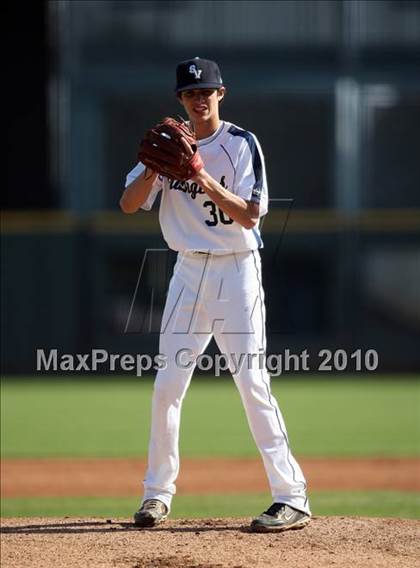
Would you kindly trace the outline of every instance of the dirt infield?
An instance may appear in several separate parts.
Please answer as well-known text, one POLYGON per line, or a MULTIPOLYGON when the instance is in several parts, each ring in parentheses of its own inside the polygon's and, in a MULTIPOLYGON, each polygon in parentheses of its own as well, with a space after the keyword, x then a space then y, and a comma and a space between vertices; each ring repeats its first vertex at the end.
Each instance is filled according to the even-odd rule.
MULTIPOLYGON (((339 517, 315 517, 309 526, 302 530, 273 534, 255 534, 248 531, 249 519, 217 519, 171 520, 154 529, 136 529, 128 520, 108 519, 3 519, 1 533, 2 567, 11 568, 77 567, 156 568, 247 568, 287 566, 293 568, 344 566, 361 567, 413 567, 418 565, 420 521, 339 517)), ((146 465, 145 460, 111 459, 9 459, 2 462, 2 497, 59 496, 138 496, 146 465)), ((420 489, 420 459, 326 459, 300 459, 311 489, 391 489, 412 491, 420 489)), ((177 492, 182 494, 237 493, 267 491, 267 483, 261 461, 253 459, 183 459, 177 492)))
POLYGON ((85 566, 92 568, 249 568, 286 566, 290 568, 349 566, 353 568, 380 567, 414 568, 418 563, 420 552, 419 530, 420 521, 391 519, 375 519, 351 517, 315 517, 309 526, 301 530, 267 534, 249 533, 247 519, 183 520, 171 521, 152 529, 137 529, 126 521, 97 519, 45 519, 37 518, 4 520, 2 524, 2 567, 7 568, 48 568, 52 566, 69 568, 85 566))
MULTIPOLYGON (((123 459, 82 459, 7 459, 2 461, 1 490, 2 497, 105 496, 131 496, 138 495, 140 482, 144 476, 146 465, 145 460, 123 459)), ((420 490, 420 459, 380 458, 357 459, 319 458, 309 458, 299 460, 303 468, 311 490, 405 490, 409 491, 420 490)), ((178 494, 203 494, 263 492, 267 490, 267 483, 261 459, 219 459, 182 459, 180 478, 177 483, 178 494)))

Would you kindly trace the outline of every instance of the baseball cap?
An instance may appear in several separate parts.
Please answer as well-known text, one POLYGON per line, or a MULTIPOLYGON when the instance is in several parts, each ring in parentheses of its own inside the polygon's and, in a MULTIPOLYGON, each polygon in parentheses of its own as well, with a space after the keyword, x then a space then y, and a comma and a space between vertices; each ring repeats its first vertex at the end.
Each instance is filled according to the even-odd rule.
POLYGON ((184 61, 178 64, 176 70, 176 92, 192 89, 209 88, 219 88, 223 86, 223 83, 219 67, 217 63, 213 61, 196 57, 195 58, 184 61))

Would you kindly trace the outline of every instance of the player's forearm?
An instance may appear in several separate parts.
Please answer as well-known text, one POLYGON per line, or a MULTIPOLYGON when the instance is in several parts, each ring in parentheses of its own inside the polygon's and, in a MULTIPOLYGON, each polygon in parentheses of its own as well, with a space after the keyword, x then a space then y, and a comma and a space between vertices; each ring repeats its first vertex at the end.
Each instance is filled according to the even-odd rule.
POLYGON ((251 229, 258 223, 259 217, 259 208, 258 204, 248 202, 232 193, 222 186, 209 174, 203 169, 196 175, 194 179, 204 190, 214 203, 218 206, 235 221, 247 229, 251 229))
POLYGON ((126 188, 120 200, 120 206, 123 212, 128 214, 136 212, 146 201, 152 188, 154 182, 159 174, 147 169, 130 184, 126 188))

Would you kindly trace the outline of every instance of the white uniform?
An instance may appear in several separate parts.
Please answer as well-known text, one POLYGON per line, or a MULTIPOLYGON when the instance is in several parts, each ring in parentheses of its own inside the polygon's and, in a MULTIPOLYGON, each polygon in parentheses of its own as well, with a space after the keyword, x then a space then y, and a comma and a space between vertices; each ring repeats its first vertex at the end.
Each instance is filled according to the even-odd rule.
MULTIPOLYGON (((178 440, 181 408, 194 368, 186 363, 202 354, 213 336, 221 352, 228 355, 230 369, 241 396, 253 436, 263 459, 274 502, 284 503, 310 514, 304 476, 290 449, 283 417, 270 390, 270 377, 259 356, 266 352, 264 292, 262 286, 260 255, 258 249, 263 246, 259 229, 246 229, 231 219, 215 205, 204 191, 193 182, 181 182, 158 177, 143 209, 150 210, 159 191, 163 190, 159 214, 161 229, 168 246, 179 253, 170 284, 162 321, 159 352, 167 357, 167 368, 157 372, 154 389, 148 468, 144 484, 144 500, 153 498, 161 500, 170 508, 179 469, 178 440), (234 365, 242 357, 243 365, 234 365), (188 354, 187 362, 182 353, 188 354)), ((264 158, 256 136, 223 120, 219 128, 211 137, 197 142, 207 172, 223 186, 243 199, 260 203, 260 217, 267 213, 268 197, 264 158)), ((144 166, 140 163, 127 175, 126 186, 143 172, 144 166)))

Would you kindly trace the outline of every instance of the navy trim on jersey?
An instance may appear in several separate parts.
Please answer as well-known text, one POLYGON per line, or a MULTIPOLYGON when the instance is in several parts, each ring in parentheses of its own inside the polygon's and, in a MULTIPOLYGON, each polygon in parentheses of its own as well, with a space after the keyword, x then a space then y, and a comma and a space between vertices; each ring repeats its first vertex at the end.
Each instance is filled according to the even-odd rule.
POLYGON ((252 231, 253 233, 256 238, 258 246, 258 248, 264 248, 263 242, 260 235, 259 230, 254 227, 253 226, 252 231))
POLYGON ((232 166, 234 172, 236 175, 236 171, 232 158, 226 149, 221 143, 220 145, 222 149, 226 154, 232 166))
POLYGON ((260 202, 263 184, 262 160, 256 143, 251 133, 232 125, 229 127, 228 132, 235 136, 239 136, 245 138, 251 151, 253 168, 255 179, 250 201, 258 203, 260 202))
POLYGON ((235 187, 236 175, 236 169, 234 165, 233 161, 230 155, 226 149, 221 143, 220 146, 227 156, 233 169, 234 174, 233 178, 233 182, 232 186, 233 188, 235 187))

